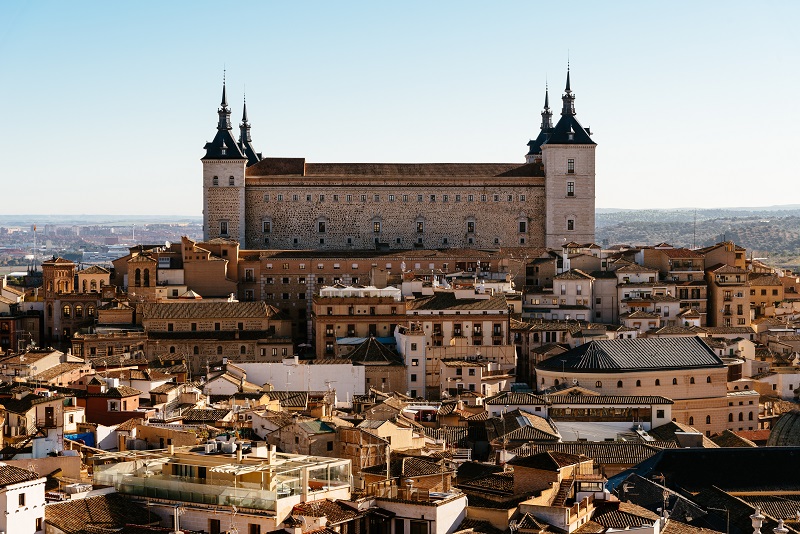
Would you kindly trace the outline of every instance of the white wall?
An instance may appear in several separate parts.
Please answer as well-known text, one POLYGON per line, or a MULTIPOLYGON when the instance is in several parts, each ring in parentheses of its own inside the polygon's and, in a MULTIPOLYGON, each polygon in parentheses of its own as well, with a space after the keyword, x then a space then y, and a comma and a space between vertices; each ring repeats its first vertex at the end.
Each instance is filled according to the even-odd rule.
POLYGON ((346 407, 350 405, 354 395, 365 395, 365 367, 351 364, 333 364, 315 365, 301 364, 295 365, 292 359, 279 363, 266 363, 262 362, 236 363, 237 366, 245 370, 247 374, 247 381, 261 386, 267 383, 271 384, 275 390, 304 391, 325 391, 329 389, 336 389, 337 407, 346 407))
POLYGON ((36 519, 41 518, 44 527, 45 505, 45 478, 40 478, 36 480, 9 485, 0 492, 0 530, 8 534, 31 534, 44 532, 44 530, 36 531, 36 519), (19 506, 19 497, 21 493, 25 493, 25 506, 19 506))

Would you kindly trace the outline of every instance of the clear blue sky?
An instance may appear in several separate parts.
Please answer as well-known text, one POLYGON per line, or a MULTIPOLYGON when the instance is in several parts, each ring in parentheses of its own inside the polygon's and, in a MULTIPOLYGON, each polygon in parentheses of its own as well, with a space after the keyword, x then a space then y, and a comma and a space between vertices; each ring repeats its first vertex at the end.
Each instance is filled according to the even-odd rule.
POLYGON ((578 120, 592 128, 597 147, 597 207, 640 208, 751 206, 800 203, 797 163, 800 117, 799 30, 800 2, 532 2, 441 1, 373 2, 30 2, 0 1, 0 99, 5 126, 0 131, 0 173, 3 189, 1 213, 130 214, 201 215, 201 148, 214 134, 224 65, 227 69, 229 101, 238 124, 245 85, 254 145, 267 156, 303 157, 312 162, 523 162, 527 141, 538 133, 545 81, 550 81, 552 107, 558 112, 569 53, 578 120))

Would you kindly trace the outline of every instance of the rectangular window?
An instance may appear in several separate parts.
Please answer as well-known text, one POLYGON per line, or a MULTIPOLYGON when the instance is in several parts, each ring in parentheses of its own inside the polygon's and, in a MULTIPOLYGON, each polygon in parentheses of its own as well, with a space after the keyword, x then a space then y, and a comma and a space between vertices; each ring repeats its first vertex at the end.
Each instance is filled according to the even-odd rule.
POLYGON ((567 162, 567 173, 570 174, 574 174, 575 170, 575 164, 574 159, 568 159, 567 162))
POLYGON ((419 202, 423 202, 423 195, 419 194, 418 196, 417 194, 417 201, 419 202))
POLYGON ((282 202, 283 200, 283 194, 278 194, 276 195, 277 201, 282 202))
POLYGON ((570 197, 574 196, 575 192, 574 182, 570 181, 568 182, 567 183, 567 196, 571 196, 570 197))
POLYGON ((388 194, 388 199, 390 202, 394 202, 395 200, 395 195, 391 194, 389 196, 388 194))
POLYGON ((373 201, 375 202, 379 202, 380 200, 380 195, 376 194, 373 197, 373 201))
POLYGON ((424 233, 424 222, 420 222, 422 221, 416 223, 416 229, 417 233, 424 233))
POLYGON ((351 202, 352 200, 352 195, 348 194, 347 196, 346 194, 346 200, 347 202, 351 202))
POLYGON ((461 200, 461 196, 460 194, 456 194, 455 197, 455 202, 460 202, 461 200))
POLYGON ((311 202, 312 200, 312 196, 311 194, 307 194, 306 196, 306 200, 307 202, 311 202))
POLYGON ((448 202, 448 197, 449 199, 448 195, 442 195, 442 202, 448 202))
POLYGON ((474 195, 470 194, 469 196, 468 194, 468 202, 473 202, 474 200, 474 195))
POLYGON ((319 221, 318 224, 318 233, 325 233, 326 231, 326 222, 324 221, 319 221))
POLYGON ((367 196, 365 194, 361 194, 363 195, 360 195, 360 198, 361 202, 366 202, 367 196))
POLYGON ((270 200, 270 196, 269 194, 265 194, 263 198, 264 202, 269 202, 270 200))
POLYGON ((487 195, 485 194, 481 194, 481 198, 479 199, 483 202, 486 202, 487 198, 487 195))
POLYGON ((430 197, 430 202, 436 202, 436 196, 435 194, 431 194, 430 197))
POLYGON ((293 194, 292 197, 292 201, 297 202, 299 199, 299 195, 295 194, 293 194))
POLYGON ((493 195, 493 200, 496 202, 500 201, 500 195, 496 194, 493 195))
POLYGON ((333 197, 333 201, 335 202, 339 202, 339 196, 338 194, 334 194, 333 197))
POLYGON ((475 223, 472 221, 468 221, 467 224, 467 232, 470 233, 474 233, 475 231, 475 223))
POLYGON ((574 220, 570 219, 568 220, 567 221, 567 230, 569 231, 573 231, 574 229, 574 220))
POLYGON ((324 202, 325 200, 325 196, 324 194, 320 194, 319 196, 319 200, 320 202, 324 202))
POLYGON ((512 202, 513 200, 513 195, 509 194, 508 196, 507 194, 507 200, 508 202, 512 202))
POLYGON ((20 507, 26 506, 25 505, 26 499, 25 494, 26 493, 20 493, 18 496, 18 503, 20 507))
POLYGON ((228 222, 226 221, 220 221, 220 234, 223 235, 227 235, 228 233, 228 222))
POLYGON ((402 196, 402 201, 404 202, 408 202, 408 196, 409 195, 405 194, 403 195, 402 196))
POLYGON ((417 343, 411 343, 411 351, 416 351, 417 349, 417 343))
POLYGON ((519 199, 521 202, 525 202, 526 200, 526 196, 525 194, 521 194, 520 196, 519 194, 519 199))
POLYGON ((376 221, 373 224, 373 232, 376 233, 380 233, 381 231, 381 223, 376 221))
POLYGON ((262 224, 263 229, 263 233, 271 233, 271 222, 269 221, 263 221, 263 226, 262 224))
POLYGON ((527 222, 525 221, 519 221, 519 233, 526 233, 527 229, 527 222))

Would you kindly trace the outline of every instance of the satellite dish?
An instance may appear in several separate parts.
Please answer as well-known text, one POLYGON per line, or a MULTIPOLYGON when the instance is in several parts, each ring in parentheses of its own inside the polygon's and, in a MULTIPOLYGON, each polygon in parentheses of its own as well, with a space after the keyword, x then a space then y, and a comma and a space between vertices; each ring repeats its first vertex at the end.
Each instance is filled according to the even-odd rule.
POLYGON ((164 247, 168 249, 171 245, 171 243, 168 239, 167 241, 166 239, 164 247))

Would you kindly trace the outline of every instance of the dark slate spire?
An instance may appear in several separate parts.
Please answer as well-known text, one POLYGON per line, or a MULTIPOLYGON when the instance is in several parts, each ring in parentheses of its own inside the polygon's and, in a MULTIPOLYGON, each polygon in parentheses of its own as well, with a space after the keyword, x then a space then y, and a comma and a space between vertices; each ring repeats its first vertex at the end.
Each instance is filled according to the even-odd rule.
POLYGON ((567 77, 564 96, 563 94, 562 99, 563 103, 562 112, 562 116, 570 115, 573 116, 575 115, 574 102, 574 96, 572 93, 570 86, 570 72, 568 67, 567 77))
POLYGON ((552 113, 549 106, 549 91, 546 85, 546 94, 545 99, 544 108, 542 112, 542 117, 541 130, 548 130, 552 128, 552 113))
POLYGON ((222 98, 220 106, 218 110, 219 119, 218 126, 218 130, 232 130, 230 119, 231 112, 227 102, 226 91, 226 84, 224 79, 223 82, 222 98))
POLYGON ((245 96, 243 108, 242 122, 240 125, 239 147, 242 153, 248 160, 247 166, 253 165, 262 159, 261 154, 256 152, 252 145, 250 130, 250 125, 247 117, 246 98, 245 96))
POLYGON ((249 142, 251 141, 250 130, 250 126, 248 122, 247 115, 246 100, 245 96, 243 107, 243 111, 242 122, 240 125, 240 143, 249 142))
POLYGON ((216 135, 212 141, 205 144, 206 155, 201 159, 247 159, 232 134, 232 128, 230 119, 231 111, 227 104, 226 85, 225 78, 223 78, 223 84, 222 97, 218 113, 218 123, 216 135))

